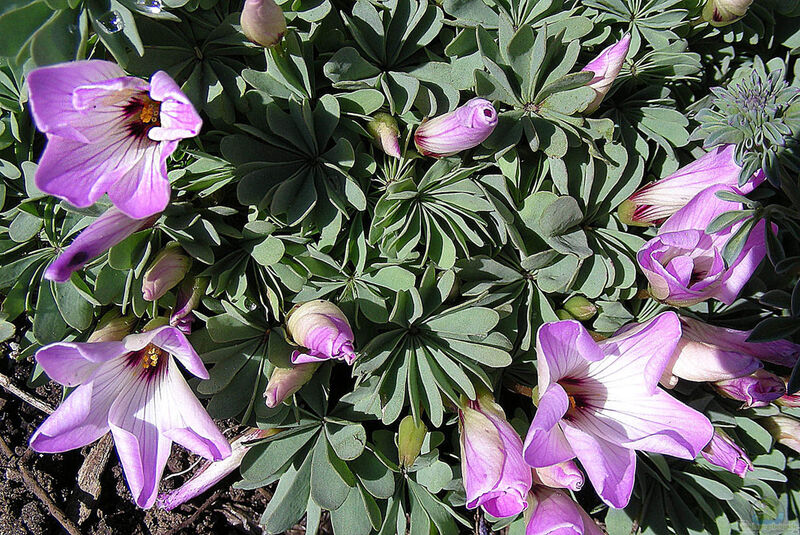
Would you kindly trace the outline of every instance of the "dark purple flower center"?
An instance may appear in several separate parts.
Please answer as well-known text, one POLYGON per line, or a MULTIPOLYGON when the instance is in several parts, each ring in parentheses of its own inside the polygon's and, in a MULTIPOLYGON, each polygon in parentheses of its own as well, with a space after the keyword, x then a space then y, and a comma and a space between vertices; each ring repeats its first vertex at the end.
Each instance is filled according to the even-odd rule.
POLYGON ((152 128, 160 126, 160 108, 161 102, 151 99, 146 93, 142 92, 131 98, 124 108, 125 115, 128 120, 127 127, 131 135, 137 138, 144 138, 152 128))
POLYGON ((148 379, 157 375, 164 369, 169 357, 166 351, 152 344, 148 344, 145 348, 128 354, 128 364, 133 367, 141 368, 143 375, 148 379))

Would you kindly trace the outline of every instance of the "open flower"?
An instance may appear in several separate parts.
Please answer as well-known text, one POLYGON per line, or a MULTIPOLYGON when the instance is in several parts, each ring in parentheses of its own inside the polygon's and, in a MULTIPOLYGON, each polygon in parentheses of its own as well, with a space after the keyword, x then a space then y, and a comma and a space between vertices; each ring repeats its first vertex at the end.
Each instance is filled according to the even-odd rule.
POLYGON ((152 225, 158 216, 142 219, 132 219, 116 208, 111 207, 82 231, 45 271, 44 275, 46 279, 58 282, 63 282, 68 280, 73 272, 79 270, 87 263, 94 258, 105 252, 135 232, 152 225))
POLYGON ((32 115, 38 128, 47 135, 48 143, 35 174, 35 182, 39 189, 79 207, 89 207, 107 192, 112 203, 131 218, 141 219, 163 211, 170 199, 170 187, 166 171, 166 159, 175 149, 179 140, 197 135, 203 123, 189 100, 170 77, 163 71, 156 72, 149 83, 139 78, 126 76, 119 66, 108 61, 89 60, 66 63, 34 69, 27 78, 32 115))
POLYGON ((420 153, 426 156, 442 157, 451 155, 475 147, 487 139, 497 125, 498 117, 496 110, 488 100, 481 98, 474 98, 453 111, 423 122, 417 129, 414 135, 415 143, 420 153))
POLYGON ((159 495, 157 499, 157 506, 168 511, 173 509, 210 489, 240 466, 245 455, 252 446, 248 442, 273 435, 278 431, 274 429, 262 429, 250 428, 230 444, 232 454, 225 459, 213 462, 205 460, 192 477, 177 489, 159 495))
POLYGON ((702 456, 710 463, 725 469, 743 478, 745 477, 747 471, 753 471, 752 463, 746 454, 729 436, 719 429, 715 429, 714 436, 707 446, 701 452, 702 456))
POLYGON ((343 360, 348 364, 352 364, 356 357, 353 346, 354 335, 346 317, 336 305, 324 300, 314 300, 294 307, 287 316, 287 332, 296 344, 305 348, 305 351, 294 351, 291 357, 292 364, 298 364, 314 362, 331 359, 343 360))
POLYGON ((476 400, 466 400, 459 408, 459 427, 463 478, 467 500, 466 506, 470 509, 482 506, 485 511, 496 518, 515 516, 524 510, 527 505, 526 497, 532 485, 532 476, 530 468, 522 459, 522 442, 518 434, 506 420, 503 410, 494 400, 490 392, 481 392, 476 400))
POLYGON ((603 531, 599 527, 583 509, 563 491, 543 486, 534 486, 529 496, 530 506, 526 511, 527 525, 525 535, 603 535, 603 531))
POLYGON ((584 113, 591 113, 597 109, 609 91, 614 81, 621 70, 630 47, 631 35, 627 32, 618 42, 606 48, 594 59, 585 66, 582 71, 592 72, 595 76, 587 85, 593 89, 596 94, 595 98, 584 111, 584 113))
POLYGON ((619 206, 620 220, 627 225, 648 226, 661 223, 682 208, 698 194, 705 189, 712 186, 729 186, 734 192, 744 195, 748 194, 765 180, 766 176, 760 169, 743 186, 739 186, 738 180, 741 168, 734 159, 735 144, 727 144, 715 148, 693 162, 679 169, 670 175, 641 187, 619 206))
POLYGON ((749 375, 721 381, 715 382, 714 387, 723 396, 744 402, 744 407, 763 407, 778 399, 786 393, 784 381, 779 377, 763 369, 760 369, 749 375))
POLYGON ((766 254, 765 235, 765 223, 762 219, 753 227, 740 254, 727 268, 721 254, 729 239, 744 222, 740 222, 712 234, 707 234, 704 229, 718 216, 725 212, 742 208, 741 203, 725 201, 715 196, 718 191, 734 191, 728 186, 713 186, 704 190, 666 221, 660 228, 657 236, 646 243, 637 253, 637 260, 650 284, 650 292, 654 298, 675 306, 689 306, 713 298, 731 305, 748 281, 766 254))
POLYGON ((624 507, 629 501, 633 487, 636 459, 635 450, 649 451, 692 460, 711 439, 714 428, 706 417, 675 399, 658 387, 658 382, 680 336, 680 322, 674 313, 666 312, 645 323, 632 326, 610 338, 597 343, 579 322, 570 320, 544 324, 537 334, 539 404, 525 441, 524 457, 533 468, 545 467, 577 457, 600 497, 612 507, 624 507))
POLYGON ((174 441, 206 459, 218 461, 231 455, 230 445, 192 392, 178 368, 173 356, 192 374, 206 380, 209 376, 200 358, 180 331, 172 326, 164 326, 147 332, 127 336, 121 341, 86 343, 63 342, 51 344, 37 351, 36 359, 50 378, 68 387, 76 387, 55 412, 44 421, 31 437, 30 444, 35 451, 46 453, 62 452, 82 447, 96 440, 110 430, 128 483, 137 505, 146 509, 154 505, 159 483, 174 441))

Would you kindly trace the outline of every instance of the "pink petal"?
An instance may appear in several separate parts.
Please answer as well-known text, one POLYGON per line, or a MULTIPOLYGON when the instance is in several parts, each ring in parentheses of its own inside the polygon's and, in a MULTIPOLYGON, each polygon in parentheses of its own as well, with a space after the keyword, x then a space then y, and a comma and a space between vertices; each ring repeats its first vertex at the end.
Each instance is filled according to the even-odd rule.
POLYGON ((634 451, 592 436, 565 422, 563 426, 564 434, 575 452, 594 487, 603 501, 613 507, 620 508, 625 507, 628 503, 633 490, 636 460, 636 456, 634 451))
POLYGON ((153 128, 148 132, 149 138, 156 141, 174 141, 195 136, 199 133, 202 126, 202 120, 190 101, 170 76, 163 71, 158 71, 152 76, 150 94, 152 99, 161 102, 159 114, 161 126, 153 128))
POLYGON ((704 231, 708 225, 718 216, 729 211, 742 209, 742 204, 721 199, 715 193, 725 191, 733 193, 738 193, 733 187, 717 184, 704 189, 666 221, 659 230, 658 234, 692 229, 704 231))
POLYGON ((540 396, 538 406, 525 440, 523 451, 525 461, 531 466, 536 468, 545 467, 572 459, 575 455, 558 424, 566 413, 569 407, 569 401, 566 393, 560 384, 554 383, 540 396))
POLYGON ((63 385, 73 387, 85 382, 100 364, 121 356, 128 352, 122 342, 75 343, 67 342, 61 342, 48 345, 38 350, 35 357, 37 362, 49 377, 63 385))
POLYGON ((129 168, 112 184, 108 185, 108 194, 111 201, 121 210, 130 216, 139 219, 148 217, 164 210, 169 202, 171 192, 166 167, 166 158, 173 152, 177 145, 176 141, 163 142, 156 145, 149 139, 142 140, 130 140, 138 159, 133 166, 129 168))
POLYGON ((537 341, 536 350, 538 358, 538 386, 541 392, 547 389, 551 382, 556 382, 565 376, 580 376, 584 374, 589 362, 600 360, 604 358, 603 353, 586 329, 577 321, 568 320, 543 324, 537 334, 537 341))
POLYGON ((137 351, 143 349, 149 344, 154 344, 174 356, 192 374, 202 379, 208 379, 208 373, 201 359, 189 342, 184 333, 175 327, 167 325, 138 334, 128 335, 123 341, 128 351, 137 351))
POLYGON ((533 492, 536 500, 532 506, 532 512, 526 528, 525 535, 584 535, 584 518, 579 512, 580 507, 563 491, 546 487, 536 487, 533 492))
POLYGON ((728 269, 718 290, 715 297, 729 306, 735 301, 742 289, 747 283, 766 255, 765 220, 760 220, 752 229, 741 253, 728 269))

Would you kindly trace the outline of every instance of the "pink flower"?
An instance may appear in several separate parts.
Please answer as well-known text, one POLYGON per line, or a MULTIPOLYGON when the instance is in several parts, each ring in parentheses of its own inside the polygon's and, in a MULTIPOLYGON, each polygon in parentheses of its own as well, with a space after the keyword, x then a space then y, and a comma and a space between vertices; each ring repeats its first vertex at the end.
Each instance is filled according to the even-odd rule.
POLYGON ((102 215, 85 228, 45 271, 44 275, 46 279, 58 282, 64 282, 68 280, 73 272, 79 270, 87 263, 134 233, 153 224, 159 216, 155 216, 145 219, 132 219, 116 208, 112 206, 102 215))
POLYGON ((171 78, 163 71, 156 72, 149 83, 138 78, 126 76, 120 67, 107 61, 91 60, 66 63, 34 69, 27 78, 32 115, 38 128, 47 135, 48 143, 35 174, 36 185, 44 192, 65 200, 78 207, 89 207, 107 192, 113 204, 129 217, 136 219, 145 218, 164 210, 170 198, 170 187, 166 172, 166 159, 175 149, 179 140, 197 135, 203 123, 191 103, 171 78))
POLYGON ((51 344, 37 351, 36 358, 49 377, 67 387, 76 387, 55 412, 44 421, 31 437, 30 444, 35 451, 46 453, 62 452, 82 447, 96 440, 110 430, 128 483, 137 505, 147 509, 154 504, 160 480, 174 441, 206 459, 218 461, 231 455, 230 445, 192 392, 174 360, 173 355, 193 375, 205 379, 209 376, 202 362, 183 334, 174 327, 164 326, 151 331, 126 336, 122 341, 87 343, 62 342, 51 344))
POLYGON ((651 295, 657 299, 675 306, 689 306, 713 298, 731 305, 766 255, 765 234, 765 223, 762 219, 753 228, 740 254, 727 268, 721 254, 725 245, 743 222, 711 234, 705 232, 706 227, 718 216, 725 212, 742 208, 741 203, 725 201, 716 196, 717 191, 734 191, 728 186, 713 186, 704 190, 666 221, 660 228, 657 236, 646 243, 637 253, 637 261, 649 282, 651 295))
POLYGON ((744 407, 763 407, 778 399, 785 394, 785 383, 781 378, 763 369, 759 369, 750 375, 722 381, 715 382, 714 386, 719 393, 726 397, 744 402, 744 407))
POLYGON ((314 300, 294 307, 287 317, 287 332, 297 345, 304 347, 305 351, 294 351, 291 357, 292 364, 298 364, 314 362, 331 359, 343 360, 348 364, 352 364, 356 357, 353 346, 354 335, 346 317, 336 305, 324 300, 314 300))
POLYGON ((592 72, 595 76, 587 85, 596 91, 596 97, 592 102, 583 112, 587 114, 596 110, 609 91, 614 81, 619 74, 623 65, 630 46, 631 36, 627 32, 618 42, 606 48, 594 59, 585 66, 582 71, 592 72))
POLYGON ((474 98, 453 111, 423 122, 417 129, 414 136, 415 143, 420 153, 426 156, 442 157, 452 155, 464 150, 472 148, 480 144, 489 137, 497 124, 498 118, 496 110, 488 100, 481 98, 474 98))
POLYGON ((266 407, 273 408, 277 406, 300 389, 312 378, 320 363, 316 362, 299 364, 289 368, 276 367, 272 373, 264 393, 266 407))
POLYGON ((213 462, 205 461, 189 480, 176 489, 158 496, 157 503, 158 507, 169 511, 205 492, 214 486, 240 466, 245 455, 252 446, 246 443, 254 440, 267 437, 277 433, 272 429, 259 429, 251 428, 233 441, 230 445, 232 453, 225 459, 213 462))
POLYGON ((485 392, 480 394, 476 400, 468 400, 459 407, 459 427, 463 478, 467 500, 466 506, 471 510, 481 505, 485 511, 496 518, 515 516, 524 510, 527 505, 526 496, 532 485, 531 470, 522 459, 522 441, 517 433, 506 420, 502 408, 495 403, 490 393, 485 392))
POLYGON ((719 429, 715 429, 715 432, 711 441, 701 452, 702 456, 710 463, 725 469, 743 478, 745 477, 747 471, 753 471, 752 463, 746 454, 729 436, 719 429))
POLYGON ((529 496, 530 506, 526 511, 527 524, 525 535, 603 535, 603 532, 587 513, 563 491, 543 486, 534 486, 529 496))
POLYGON ((641 187, 619 206, 619 217, 622 222, 629 225, 648 226, 661 223, 691 201, 698 194, 710 186, 729 186, 734 192, 744 195, 748 194, 765 180, 766 176, 760 169, 747 183, 740 187, 738 181, 741 168, 734 160, 735 144, 729 144, 714 148, 703 156, 666 177, 641 187))
POLYGON ((154 259, 144 274, 142 284, 143 298, 147 301, 154 301, 162 297, 171 289, 181 282, 192 265, 192 260, 183 250, 177 242, 171 242, 154 259))
POLYGON ((658 387, 658 382, 680 336, 680 322, 674 313, 666 312, 646 323, 634 325, 606 340, 597 343, 580 323, 570 320, 544 324, 538 331, 537 340, 539 404, 525 441, 524 458, 534 468, 545 467, 577 457, 600 497, 612 507, 624 507, 629 501, 633 487, 637 450, 649 451, 692 460, 711 439, 714 428, 706 417, 675 399, 658 387))
POLYGON ((287 29, 285 18, 281 8, 272 0, 245 0, 240 19, 242 30, 246 37, 253 43, 266 47, 270 47, 280 42, 287 29))

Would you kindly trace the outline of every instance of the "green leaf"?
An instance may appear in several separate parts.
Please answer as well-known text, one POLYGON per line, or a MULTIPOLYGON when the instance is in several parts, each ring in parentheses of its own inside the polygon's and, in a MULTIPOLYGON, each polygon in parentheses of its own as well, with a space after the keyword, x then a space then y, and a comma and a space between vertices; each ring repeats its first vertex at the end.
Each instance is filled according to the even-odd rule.
POLYGON ((293 463, 281 477, 273 495, 269 501, 260 521, 268 533, 276 535, 284 532, 297 523, 305 512, 310 495, 312 456, 308 455, 297 468, 293 463))
POLYGON ((324 435, 320 433, 313 451, 311 478, 311 497, 320 507, 332 511, 338 509, 344 502, 351 490, 355 485, 355 479, 347 467, 332 451, 324 435))

